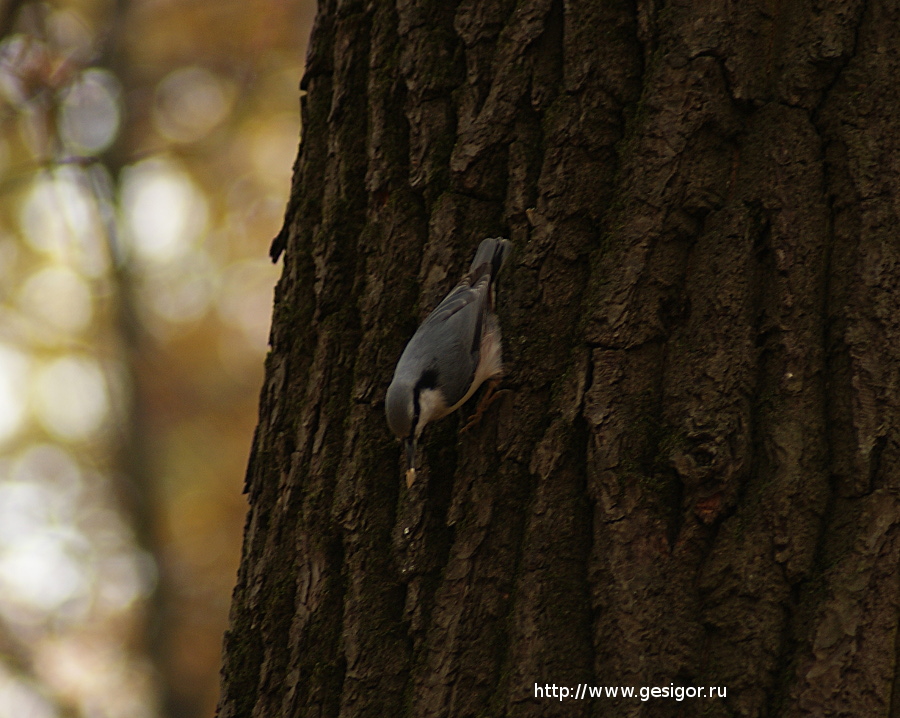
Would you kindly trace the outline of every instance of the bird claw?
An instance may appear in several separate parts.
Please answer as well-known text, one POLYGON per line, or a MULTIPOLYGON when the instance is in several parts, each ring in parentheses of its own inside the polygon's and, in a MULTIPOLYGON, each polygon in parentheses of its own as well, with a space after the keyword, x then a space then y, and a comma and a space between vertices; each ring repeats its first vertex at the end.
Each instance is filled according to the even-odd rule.
POLYGON ((499 381, 490 381, 474 413, 466 424, 460 429, 459 434, 463 434, 480 424, 483 415, 494 402, 499 398, 507 394, 512 393, 510 389, 497 389, 499 381))

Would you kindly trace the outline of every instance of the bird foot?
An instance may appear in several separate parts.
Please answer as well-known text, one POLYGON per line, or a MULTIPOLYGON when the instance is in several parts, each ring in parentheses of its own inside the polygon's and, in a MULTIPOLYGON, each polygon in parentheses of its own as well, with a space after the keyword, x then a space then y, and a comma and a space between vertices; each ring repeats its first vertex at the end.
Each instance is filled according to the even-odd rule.
POLYGON ((488 383, 485 391, 476 408, 474 413, 466 424, 460 429, 459 434, 463 434, 480 424, 483 415, 496 400, 504 395, 511 393, 510 389, 496 389, 500 382, 499 380, 493 380, 488 383))

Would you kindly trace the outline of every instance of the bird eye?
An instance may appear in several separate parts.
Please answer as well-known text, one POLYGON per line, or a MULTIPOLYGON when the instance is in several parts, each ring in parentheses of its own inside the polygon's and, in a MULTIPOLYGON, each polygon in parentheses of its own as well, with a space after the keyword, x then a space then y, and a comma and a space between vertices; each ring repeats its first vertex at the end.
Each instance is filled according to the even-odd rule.
POLYGON ((413 428, 418 420, 420 413, 420 388, 416 386, 413 392, 413 428))
POLYGON ((417 390, 428 389, 433 389, 437 387, 438 373, 436 369, 431 368, 424 371, 416 386, 417 390))

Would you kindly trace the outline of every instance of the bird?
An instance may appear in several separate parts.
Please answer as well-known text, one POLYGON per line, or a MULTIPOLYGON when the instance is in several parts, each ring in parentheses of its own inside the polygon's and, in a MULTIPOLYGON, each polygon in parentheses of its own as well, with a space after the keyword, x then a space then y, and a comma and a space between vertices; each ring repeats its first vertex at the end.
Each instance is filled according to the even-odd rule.
MULTIPOLYGON (((463 405, 486 380, 490 387, 482 401, 483 406, 503 373, 501 336, 498 318, 494 312, 495 281, 513 246, 507 238, 485 238, 478 247, 468 272, 421 324, 407 344, 399 359, 385 398, 386 420, 392 432, 405 446, 407 463, 406 482, 409 489, 416 478, 415 464, 417 443, 425 426, 451 413, 463 405)), ((486 406, 476 411, 476 420, 486 406)))

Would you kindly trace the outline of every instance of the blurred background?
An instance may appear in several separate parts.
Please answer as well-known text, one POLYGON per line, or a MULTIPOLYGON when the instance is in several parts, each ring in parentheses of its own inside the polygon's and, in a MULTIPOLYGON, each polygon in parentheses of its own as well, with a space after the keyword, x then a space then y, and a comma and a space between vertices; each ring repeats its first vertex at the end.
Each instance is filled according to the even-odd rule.
POLYGON ((268 262, 267 248, 281 225, 300 133, 298 84, 315 7, 313 0, 4 0, 0 10, 0 718, 109 717, 176 718, 213 715, 217 696, 221 642, 239 558, 246 503, 240 490, 256 416, 277 267, 268 262))

